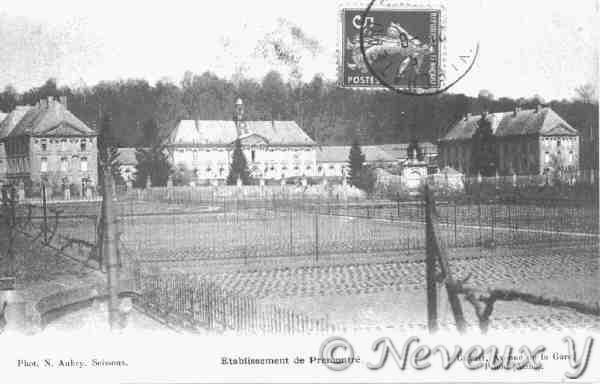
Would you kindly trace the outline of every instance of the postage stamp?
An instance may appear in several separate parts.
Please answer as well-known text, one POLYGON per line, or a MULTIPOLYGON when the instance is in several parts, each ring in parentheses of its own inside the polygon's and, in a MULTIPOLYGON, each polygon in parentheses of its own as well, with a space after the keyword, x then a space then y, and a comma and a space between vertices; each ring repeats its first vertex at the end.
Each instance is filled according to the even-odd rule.
POLYGON ((443 84, 444 22, 444 7, 440 5, 431 5, 427 6, 379 2, 375 5, 370 3, 367 7, 345 6, 340 7, 340 30, 338 56, 338 85, 344 88, 361 89, 381 89, 390 88, 410 93, 431 93, 440 89, 443 84))

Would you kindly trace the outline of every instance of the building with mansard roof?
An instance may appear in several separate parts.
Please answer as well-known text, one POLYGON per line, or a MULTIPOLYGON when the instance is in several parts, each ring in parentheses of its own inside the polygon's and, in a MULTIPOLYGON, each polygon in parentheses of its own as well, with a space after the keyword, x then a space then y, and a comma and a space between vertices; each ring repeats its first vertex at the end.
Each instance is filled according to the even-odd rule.
POLYGON ((10 182, 30 184, 44 181, 50 184, 75 185, 82 190, 88 186, 97 184, 97 133, 74 115, 68 109, 66 97, 61 97, 59 101, 51 97, 39 101, 35 106, 17 107, 0 125, 0 131, 2 143, 5 150, 7 165, 6 177, 10 182))
POLYGON ((445 136, 438 141, 440 168, 451 167, 468 175, 478 175, 473 159, 473 152, 479 150, 478 145, 474 140, 484 125, 491 131, 493 146, 486 149, 494 153, 494 168, 499 175, 530 175, 547 174, 554 171, 577 171, 579 167, 579 132, 549 107, 538 106, 534 109, 522 110, 517 107, 514 111, 497 113, 485 113, 481 115, 468 115, 454 124, 445 136))
POLYGON ((4 183, 7 181, 8 165, 8 161, 4 143, 7 137, 12 131, 25 114, 31 107, 29 106, 17 106, 14 110, 0 118, 0 182, 4 183))
POLYGON ((193 172, 196 182, 224 182, 228 176, 235 140, 240 140, 252 176, 261 179, 277 179, 295 177, 314 176, 316 167, 316 143, 293 121, 247 121, 244 116, 244 107, 242 99, 237 99, 235 106, 235 111, 233 120, 182 120, 168 138, 166 146, 168 150, 171 163, 177 168, 184 167, 193 172))

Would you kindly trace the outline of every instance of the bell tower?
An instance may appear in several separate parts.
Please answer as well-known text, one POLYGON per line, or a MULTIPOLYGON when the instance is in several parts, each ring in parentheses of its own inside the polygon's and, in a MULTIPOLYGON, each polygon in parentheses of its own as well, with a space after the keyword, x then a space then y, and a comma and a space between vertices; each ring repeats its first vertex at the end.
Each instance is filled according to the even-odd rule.
POLYGON ((244 105, 242 99, 238 98, 235 103, 234 108, 234 112, 233 119, 236 126, 237 132, 238 137, 246 132, 246 126, 244 114, 244 105))

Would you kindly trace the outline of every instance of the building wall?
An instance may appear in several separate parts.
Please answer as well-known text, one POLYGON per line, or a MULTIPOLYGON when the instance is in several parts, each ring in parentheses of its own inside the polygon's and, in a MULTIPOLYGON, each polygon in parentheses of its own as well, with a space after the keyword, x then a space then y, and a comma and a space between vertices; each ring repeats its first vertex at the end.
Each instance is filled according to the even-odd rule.
MULTIPOLYGON (((579 169, 579 136, 544 136, 532 135, 530 136, 519 136, 497 137, 498 165, 498 172, 500 176, 513 175, 538 175, 553 169, 553 165, 560 164, 568 171, 575 171, 579 169)), ((439 147, 440 151, 439 162, 441 168, 449 166, 472 177, 471 166, 471 140, 451 141, 440 142, 439 147)))
POLYGON ((439 147, 439 153, 438 162, 441 169, 447 166, 453 168, 461 173, 468 174, 470 173, 472 152, 471 141, 464 140, 458 141, 450 141, 440 142, 439 147))
POLYGON ((0 142, 0 183, 1 183, 7 180, 8 166, 8 160, 5 148, 5 146, 4 142, 0 142))
POLYGON ((557 165, 567 171, 579 171, 580 144, 578 136, 540 136, 538 143, 538 160, 540 165, 538 172, 542 174, 555 169, 557 165))
MULTIPOLYGON (((269 179, 278 179, 282 177, 314 176, 316 171, 316 153, 313 147, 298 147, 294 146, 283 147, 257 146, 242 148, 250 170, 258 177, 269 179)), ((214 147, 172 146, 170 150, 170 158, 175 167, 182 165, 191 170, 195 170, 198 180, 224 179, 228 176, 233 150, 230 146, 214 147)))
POLYGON ((340 177, 347 176, 349 172, 348 165, 348 161, 344 162, 319 162, 317 165, 317 172, 316 176, 327 177, 340 177))
POLYGON ((81 185, 82 179, 87 178, 93 185, 97 185, 97 145, 95 137, 32 137, 22 136, 10 140, 8 154, 9 166, 8 177, 13 180, 31 181, 35 183, 40 182, 43 176, 51 182, 61 183, 65 176, 70 183, 81 185), (82 165, 84 158, 87 163, 86 170, 82 169, 82 165), (85 141, 85 148, 82 149, 82 141, 85 141), (45 162, 45 170, 42 169, 45 162))

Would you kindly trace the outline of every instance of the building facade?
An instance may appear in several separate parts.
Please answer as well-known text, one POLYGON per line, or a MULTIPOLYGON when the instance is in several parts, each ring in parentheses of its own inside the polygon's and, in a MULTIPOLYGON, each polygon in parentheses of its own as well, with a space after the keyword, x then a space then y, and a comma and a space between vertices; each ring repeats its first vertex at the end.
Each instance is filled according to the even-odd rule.
POLYGON ((242 100, 238 99, 235 106, 234 120, 184 120, 180 122, 169 138, 166 146, 168 150, 171 163, 177 168, 185 168, 192 172, 194 181, 199 183, 210 182, 224 183, 228 175, 235 141, 240 140, 252 177, 259 179, 279 179, 314 176, 316 168, 316 144, 294 121, 245 121, 244 108, 242 100))
MULTIPOLYGON (((338 178, 347 176, 349 172, 349 157, 351 146, 320 146, 317 150, 317 169, 314 176, 323 177, 333 177, 338 178)), ((361 146, 361 150, 365 158, 365 164, 375 167, 386 168, 396 165, 396 159, 376 145, 369 146, 361 146)))
POLYGON ((20 109, 21 116, 15 116, 16 123, 12 127, 5 123, 8 118, 3 122, 3 127, 9 131, 2 140, 6 155, 7 163, 7 170, 6 177, 10 183, 22 183, 28 186, 35 185, 43 182, 51 186, 75 186, 81 190, 97 185, 97 133, 72 114, 67 108, 67 98, 61 97, 59 101, 52 98, 41 100, 34 106, 20 109))
POLYGON ((476 176, 484 170, 503 176, 513 175, 542 175, 557 171, 577 172, 579 168, 579 133, 550 108, 538 106, 534 109, 524 110, 517 108, 512 112, 492 113, 485 113, 481 115, 468 115, 456 123, 444 137, 439 140, 439 168, 451 167, 469 176, 476 176), (481 167, 482 157, 485 166, 481 167), (485 131, 492 131, 488 136, 485 131))

